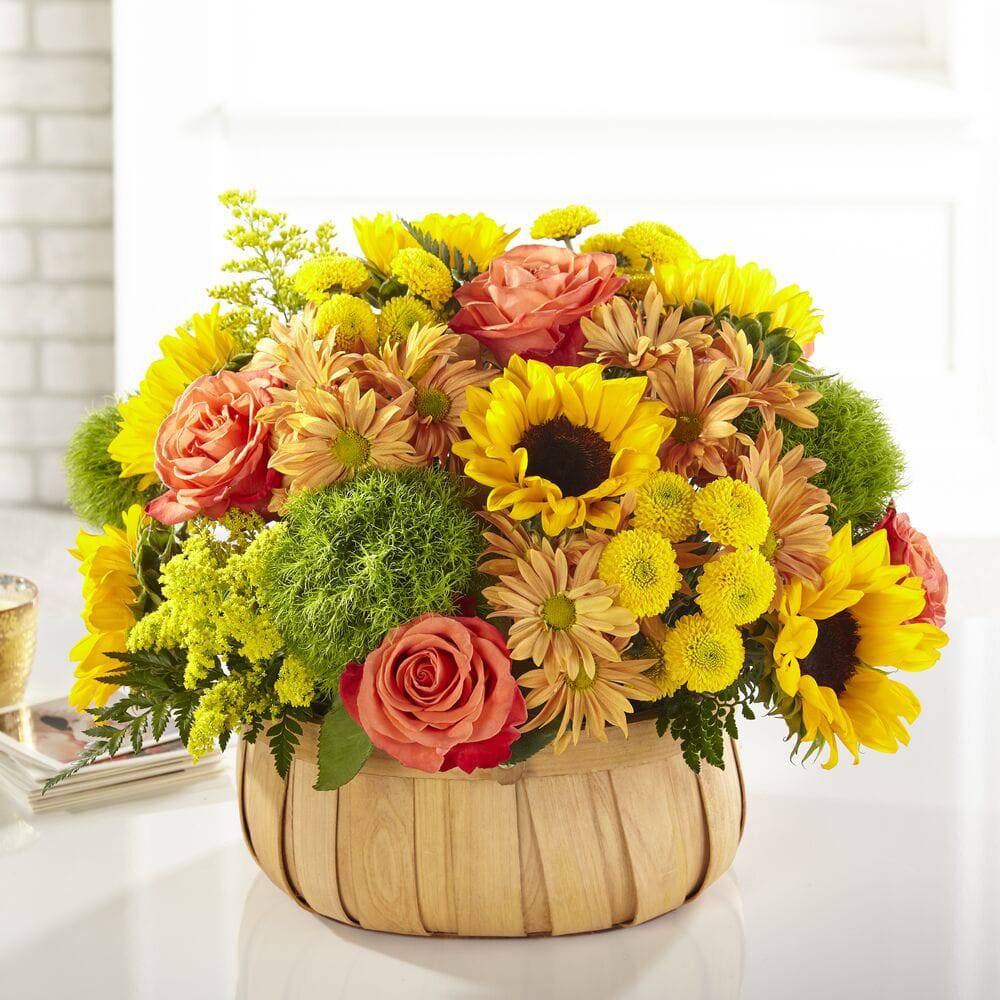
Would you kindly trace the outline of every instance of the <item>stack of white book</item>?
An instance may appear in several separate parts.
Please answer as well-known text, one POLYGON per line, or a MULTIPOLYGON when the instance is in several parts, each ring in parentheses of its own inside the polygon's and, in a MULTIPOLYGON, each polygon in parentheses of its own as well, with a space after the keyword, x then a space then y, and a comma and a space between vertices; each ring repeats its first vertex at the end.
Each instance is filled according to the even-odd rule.
POLYGON ((0 795, 4 791, 37 813, 58 808, 77 808, 126 799, 213 773, 217 770, 221 759, 219 754, 206 755, 195 765, 180 741, 176 728, 169 726, 158 741, 148 736, 140 753, 134 756, 130 749, 110 758, 101 759, 77 772, 42 794, 44 783, 70 765, 91 740, 83 732, 94 724, 91 717, 69 707, 64 698, 51 701, 0 709, 0 795))

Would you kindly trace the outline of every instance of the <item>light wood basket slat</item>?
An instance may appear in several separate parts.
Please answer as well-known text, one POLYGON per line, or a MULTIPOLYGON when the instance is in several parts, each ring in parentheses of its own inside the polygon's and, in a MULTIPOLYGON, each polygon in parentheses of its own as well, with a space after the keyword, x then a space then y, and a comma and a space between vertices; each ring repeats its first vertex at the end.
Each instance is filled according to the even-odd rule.
POLYGON ((737 850, 745 819, 745 792, 735 744, 727 740, 724 770, 705 766, 698 776, 689 770, 674 739, 657 737, 652 721, 630 725, 628 739, 614 729, 605 744, 590 739, 558 756, 548 748, 517 767, 427 775, 407 768, 376 750, 355 780, 337 792, 315 792, 317 725, 307 725, 287 779, 278 777, 264 741, 249 746, 240 740, 237 768, 240 812, 247 846, 269 879, 306 908, 349 925, 404 934, 507 937, 568 934, 640 923, 675 909, 701 892, 728 869, 737 850))

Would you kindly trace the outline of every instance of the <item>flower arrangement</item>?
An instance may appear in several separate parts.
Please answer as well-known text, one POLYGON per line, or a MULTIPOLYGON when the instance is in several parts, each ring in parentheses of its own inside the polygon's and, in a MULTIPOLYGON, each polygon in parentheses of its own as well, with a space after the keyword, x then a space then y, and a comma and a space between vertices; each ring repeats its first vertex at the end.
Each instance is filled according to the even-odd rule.
POLYGON ((310 233, 257 206, 253 193, 226 193, 237 257, 223 268, 234 280, 209 291, 216 304, 166 337, 135 394, 86 418, 67 454, 71 502, 98 533, 81 532, 75 552, 84 578, 86 636, 74 647, 73 705, 94 714, 93 739, 73 770, 175 721, 193 757, 226 745, 232 731, 265 742, 284 776, 307 720, 321 720, 317 789, 334 789, 353 779, 374 747, 419 771, 488 768, 520 762, 549 745, 559 754, 644 718, 679 741, 691 769, 723 765, 723 740, 760 712, 783 717, 796 750, 835 766, 843 748, 856 764, 861 748, 895 753, 921 706, 896 673, 930 668, 943 647, 947 579, 929 543, 891 503, 902 484, 903 459, 874 400, 811 361, 821 317, 808 293, 732 256, 704 258, 674 229, 651 221, 574 242, 600 219, 579 204, 545 213, 532 224, 530 244, 485 215, 430 215, 413 223, 386 214, 353 220, 361 257, 336 249, 332 224, 310 233))

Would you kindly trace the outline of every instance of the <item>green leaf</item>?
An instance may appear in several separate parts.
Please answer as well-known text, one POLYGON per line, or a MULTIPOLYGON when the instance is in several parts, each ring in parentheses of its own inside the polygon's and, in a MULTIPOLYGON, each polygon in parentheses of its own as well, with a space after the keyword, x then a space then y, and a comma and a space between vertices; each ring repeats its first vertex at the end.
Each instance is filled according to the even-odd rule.
POLYGON ((338 700, 330 709, 324 718, 319 737, 318 760, 318 778, 314 788, 319 791, 335 790, 346 784, 355 777, 370 755, 373 748, 370 738, 348 713, 342 702, 338 700))
POLYGON ((499 766, 505 767, 519 764, 528 759, 550 744, 554 739, 558 731, 558 720, 544 727, 526 733, 522 733, 512 745, 511 758, 499 766))
POLYGON ((283 778, 287 777, 302 730, 301 726, 295 718, 292 710, 286 709, 276 723, 267 730, 268 743, 278 774, 283 778))

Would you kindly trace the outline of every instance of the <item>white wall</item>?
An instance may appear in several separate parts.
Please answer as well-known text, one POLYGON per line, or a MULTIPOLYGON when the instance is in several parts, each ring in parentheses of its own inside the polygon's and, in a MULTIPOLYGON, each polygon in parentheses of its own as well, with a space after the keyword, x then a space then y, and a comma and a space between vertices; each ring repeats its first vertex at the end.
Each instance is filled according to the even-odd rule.
POLYGON ((113 390, 112 204, 111 185, 111 29, 109 0, 0 0, 0 502, 62 504, 65 494, 62 464, 62 448, 83 412, 113 390))

